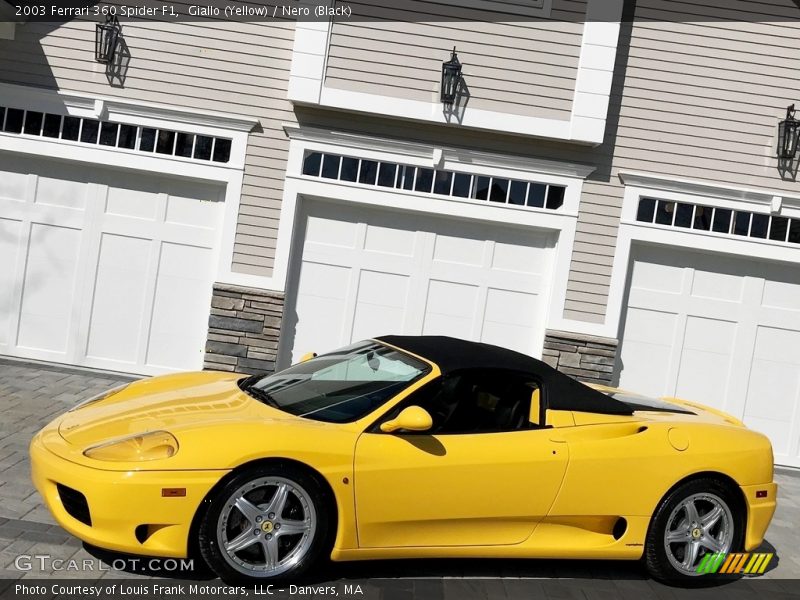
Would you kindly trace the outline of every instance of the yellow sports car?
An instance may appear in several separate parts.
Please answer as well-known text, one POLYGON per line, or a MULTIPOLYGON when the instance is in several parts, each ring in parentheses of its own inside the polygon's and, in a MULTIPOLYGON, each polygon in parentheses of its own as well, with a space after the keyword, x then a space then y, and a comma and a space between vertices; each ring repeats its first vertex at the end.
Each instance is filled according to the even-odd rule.
POLYGON ((590 388, 525 355, 489 345, 448 338, 386 336, 307 360, 274 375, 253 376, 208 372, 161 376, 133 383, 87 401, 50 423, 31 442, 33 482, 58 522, 78 538, 102 548, 149 556, 188 557, 196 550, 225 581, 295 578, 326 555, 335 561, 411 557, 473 557, 642 559, 654 578, 692 581, 704 555, 759 547, 777 504, 770 441, 727 414, 678 400, 652 400, 607 388, 590 388))

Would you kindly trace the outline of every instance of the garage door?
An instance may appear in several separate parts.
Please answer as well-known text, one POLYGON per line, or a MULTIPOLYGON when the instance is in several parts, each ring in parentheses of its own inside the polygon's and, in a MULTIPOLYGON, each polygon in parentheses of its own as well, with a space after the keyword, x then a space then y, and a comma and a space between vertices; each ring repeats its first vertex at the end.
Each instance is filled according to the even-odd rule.
POLYGON ((145 374, 201 368, 207 328, 215 254, 221 213, 220 190, 207 185, 39 160, 22 160, 6 155, 0 156, 0 258, 0 354, 145 374))
POLYGON ((447 335, 499 344, 530 354, 540 354, 550 269, 550 241, 546 235, 528 230, 494 226, 429 216, 319 203, 311 205, 303 236, 302 257, 294 312, 287 315, 287 340, 293 332, 292 358, 294 362, 307 351, 327 351, 354 341, 386 334, 447 335))
POLYGON ((777 463, 800 467, 800 269, 786 264, 761 263, 731 256, 695 254, 672 249, 642 248, 635 249, 621 352, 620 386, 652 394, 675 396, 699 401, 724 410, 744 420, 747 425, 768 435, 772 441, 777 463))

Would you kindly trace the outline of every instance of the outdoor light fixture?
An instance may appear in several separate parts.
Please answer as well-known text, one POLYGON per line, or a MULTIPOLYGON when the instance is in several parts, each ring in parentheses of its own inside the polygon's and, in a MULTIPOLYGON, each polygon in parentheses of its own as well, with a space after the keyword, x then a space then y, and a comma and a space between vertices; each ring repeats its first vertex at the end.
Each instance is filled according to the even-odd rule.
POLYGON ((454 46, 450 60, 443 63, 442 66, 441 91, 441 102, 447 106, 452 106, 455 101, 458 88, 461 81, 461 74, 462 66, 458 59, 456 52, 456 48, 454 46))
POLYGON ((96 33, 95 56, 97 62, 107 65, 113 63, 120 37, 121 28, 116 16, 111 15, 107 15, 105 23, 98 23, 96 26, 96 33))
POLYGON ((800 122, 795 117, 795 105, 793 104, 787 108, 786 118, 779 123, 777 156, 782 159, 794 159, 797 153, 798 139, 798 135, 800 132, 800 122))

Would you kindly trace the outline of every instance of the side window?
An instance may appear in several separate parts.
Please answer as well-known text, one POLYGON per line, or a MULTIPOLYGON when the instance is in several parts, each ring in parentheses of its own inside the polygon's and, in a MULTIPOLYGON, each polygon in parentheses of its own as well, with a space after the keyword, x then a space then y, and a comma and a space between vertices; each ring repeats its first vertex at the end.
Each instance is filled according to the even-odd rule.
POLYGON ((539 384, 518 374, 497 370, 456 373, 430 383, 413 395, 405 404, 415 404, 423 407, 431 414, 433 421, 433 434, 517 431, 539 426, 539 407, 533 407, 534 398, 538 401, 539 384))

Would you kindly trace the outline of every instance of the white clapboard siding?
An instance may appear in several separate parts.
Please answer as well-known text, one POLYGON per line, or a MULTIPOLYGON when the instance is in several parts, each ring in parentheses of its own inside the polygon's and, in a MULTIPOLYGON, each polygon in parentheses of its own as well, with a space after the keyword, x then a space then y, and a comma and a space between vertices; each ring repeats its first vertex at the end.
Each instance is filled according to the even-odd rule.
POLYGON ((468 107, 524 115, 569 120, 571 111, 583 29, 582 16, 585 12, 585 2, 555 0, 549 18, 529 17, 523 20, 508 13, 498 15, 494 22, 474 22, 453 19, 454 15, 465 17, 473 13, 479 18, 488 19, 486 10, 526 11, 519 3, 484 2, 484 12, 469 9, 469 2, 459 6, 416 0, 405 5, 403 11, 371 2, 358 5, 359 14, 368 14, 374 18, 364 21, 336 22, 332 28, 325 80, 328 87, 422 101, 436 101, 440 85, 441 64, 455 45, 463 68, 464 79, 469 91, 468 107))

